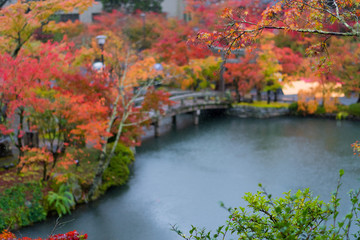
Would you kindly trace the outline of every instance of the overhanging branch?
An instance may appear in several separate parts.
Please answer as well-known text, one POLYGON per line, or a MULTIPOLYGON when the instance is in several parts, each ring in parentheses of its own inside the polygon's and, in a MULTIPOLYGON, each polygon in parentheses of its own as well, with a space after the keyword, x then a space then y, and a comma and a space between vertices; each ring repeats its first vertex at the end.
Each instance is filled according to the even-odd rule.
POLYGON ((360 36, 360 32, 355 31, 353 32, 339 32, 327 31, 315 29, 311 29, 293 28, 282 27, 276 26, 272 26, 268 25, 266 26, 262 26, 255 29, 247 30, 242 30, 241 33, 254 33, 259 32, 265 29, 280 30, 288 31, 292 31, 304 33, 318 34, 321 35, 342 36, 344 37, 347 36, 356 36, 356 37, 360 36))

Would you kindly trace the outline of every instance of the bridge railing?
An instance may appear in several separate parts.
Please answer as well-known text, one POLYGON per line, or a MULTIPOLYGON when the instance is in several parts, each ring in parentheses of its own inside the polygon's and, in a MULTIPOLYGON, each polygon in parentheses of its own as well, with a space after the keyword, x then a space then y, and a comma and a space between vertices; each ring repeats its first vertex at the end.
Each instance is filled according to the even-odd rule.
POLYGON ((195 104, 199 102, 206 103, 217 103, 230 101, 230 99, 228 98, 224 98, 223 94, 220 92, 211 91, 213 92, 192 92, 170 97, 171 100, 179 103, 182 105, 184 105, 186 101, 190 104, 195 104), (193 100, 192 101, 192 102, 189 101, 193 100))
MULTIPOLYGON (((177 102, 183 105, 187 102, 190 104, 189 100, 192 100, 194 104, 195 103, 201 101, 210 102, 216 102, 216 103, 224 101, 230 101, 230 98, 224 98, 223 94, 221 92, 209 91, 203 92, 183 91, 169 91, 170 95, 171 95, 169 99, 173 101, 177 102)), ((135 106, 140 106, 142 102, 143 102, 145 97, 141 95, 141 97, 136 98, 135 102, 134 100, 135 106)))

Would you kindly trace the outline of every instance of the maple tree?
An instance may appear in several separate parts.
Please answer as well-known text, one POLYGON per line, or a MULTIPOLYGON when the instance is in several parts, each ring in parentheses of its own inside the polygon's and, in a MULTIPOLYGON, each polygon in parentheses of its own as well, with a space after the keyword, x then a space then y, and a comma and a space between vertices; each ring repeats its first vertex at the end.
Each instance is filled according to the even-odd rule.
POLYGON ((39 132, 44 144, 48 145, 54 157, 54 166, 60 152, 63 148, 65 143, 68 142, 69 136, 77 131, 87 135, 88 141, 94 136, 98 139, 99 127, 90 126, 93 122, 88 119, 101 121, 100 117, 105 115, 107 109, 102 106, 101 99, 96 97, 94 93, 85 92, 91 85, 90 81, 84 81, 85 77, 81 75, 80 68, 69 67, 74 59, 73 55, 68 53, 69 47, 65 44, 55 44, 48 43, 40 45, 41 51, 36 51, 29 54, 24 52, 14 58, 7 54, 0 55, 3 60, 0 66, 1 86, 3 87, 2 96, 3 101, 7 103, 7 109, 6 114, 9 116, 6 124, 2 124, 3 133, 14 132, 17 140, 16 144, 22 157, 22 138, 26 130, 35 130, 39 132), (82 83, 81 92, 78 87, 74 86, 75 81, 77 86, 82 83), (15 128, 18 131, 11 131, 15 128), (86 111, 81 109, 89 109, 86 111))
MULTIPOLYGON (((17 141, 16 145, 20 151, 22 147, 22 137, 24 134, 24 128, 25 108, 30 100, 31 96, 31 89, 39 85, 38 79, 41 79, 40 73, 37 69, 37 61, 33 59, 24 57, 12 58, 8 53, 0 56, 1 60, 0 69, 0 75, 2 90, 1 94, 3 103, 6 104, 6 114, 9 118, 10 122, 7 122, 7 126, 3 122, 2 126, 3 134, 7 134, 13 131, 12 122, 17 119, 11 116, 18 116, 18 123, 16 128, 17 130, 16 135, 17 141)), ((45 74, 41 76, 47 75, 45 74)))
POLYGON ((199 46, 191 44, 187 44, 186 40, 191 36, 195 35, 196 31, 193 30, 197 28, 191 26, 191 24, 185 24, 181 21, 176 19, 171 19, 167 21, 162 18, 158 18, 156 22, 157 26, 154 30, 158 35, 157 41, 153 45, 152 52, 159 56, 161 62, 171 63, 176 65, 183 66, 190 63, 188 62, 192 59, 200 59, 208 57, 211 53, 209 49, 199 46))
MULTIPOLYGON (((341 82, 347 93, 358 91, 357 74, 353 63, 357 58, 346 46, 343 53, 348 53, 346 62, 336 58, 339 47, 335 50, 330 50, 336 38, 353 37, 349 42, 355 40, 359 35, 358 23, 359 1, 290 1, 284 0, 257 6, 251 5, 247 6, 234 2, 228 5, 223 11, 221 16, 222 24, 215 31, 200 30, 194 42, 198 40, 208 46, 217 46, 227 49, 229 54, 234 49, 249 47, 250 51, 262 47, 257 44, 265 40, 269 32, 274 33, 278 45, 283 45, 279 48, 274 48, 274 53, 282 69, 282 80, 303 74, 312 78, 319 83, 319 91, 322 92, 323 104, 329 97, 327 92, 330 85, 335 85, 341 82), (306 63, 302 64, 302 59, 306 54, 309 58, 310 64, 306 63), (283 41, 284 38, 293 38, 292 43, 283 41), (309 74, 309 69, 315 73, 309 74), (311 66, 306 70, 304 66, 311 66), (303 65, 301 71, 299 65, 303 65), (345 79, 340 81, 339 77, 345 79), (305 48, 298 45, 302 44, 305 48), (295 33, 303 33, 301 35, 295 33)), ((266 84, 266 90, 274 90, 279 84, 266 84)), ((273 78, 270 82, 276 83, 273 78)), ((353 53, 355 48, 351 46, 353 53)), ((336 88, 330 87, 330 91, 336 88)), ((262 66, 267 68, 270 66, 262 66)))
POLYGON ((281 47, 275 47, 274 45, 274 52, 279 64, 282 66, 282 73, 284 80, 291 80, 289 81, 296 79, 300 74, 301 76, 300 70, 301 72, 301 66, 303 62, 303 58, 304 58, 300 53, 292 50, 291 48, 287 47, 279 48, 281 47))
MULTIPOLYGON (((305 55, 310 56, 312 64, 310 69, 314 71, 313 77, 324 87, 326 82, 335 82, 335 75, 330 73, 337 67, 343 78, 346 74, 346 68, 351 69, 352 63, 342 65, 343 71, 339 70, 339 65, 335 66, 328 49, 331 37, 352 37, 355 39, 359 36, 358 19, 360 2, 355 0, 343 1, 320 1, 316 0, 304 1, 293 1, 283 0, 272 3, 255 6, 251 4, 247 6, 234 2, 223 9, 221 17, 222 23, 219 28, 212 31, 200 30, 196 38, 191 40, 194 42, 200 42, 209 46, 217 46, 227 49, 229 54, 234 49, 249 47, 253 51, 269 32, 276 33, 278 43, 281 43, 281 39, 286 36, 278 31, 283 31, 288 36, 307 47, 306 51, 301 47, 296 47, 305 55), (297 33, 303 33, 300 37, 297 33)), ((296 53, 292 53, 282 48, 281 50, 276 50, 275 53, 283 68, 282 72, 289 76, 293 75, 293 68, 299 61, 300 54, 296 53), (292 59, 293 64, 285 66, 284 63, 292 59), (287 57, 280 59, 279 54, 287 57)), ((347 92, 349 92, 357 89, 356 76, 354 72, 354 76, 348 77, 346 82, 347 92)), ((267 85, 267 90, 274 90, 276 84, 267 85)), ((356 59, 356 56, 349 55, 349 61, 356 59)), ((288 46, 295 50, 295 44, 289 44, 288 46)), ((325 86, 323 89, 323 99, 325 99, 325 86)))
POLYGON ((339 78, 338 82, 342 84, 342 91, 348 96, 356 92, 358 98, 357 101, 359 104, 360 100, 360 75, 358 64, 360 51, 359 50, 359 43, 358 43, 352 39, 342 38, 331 38, 329 49, 328 49, 330 56, 331 65, 331 69, 334 75, 339 78))
POLYGON ((263 90, 267 92, 267 101, 269 104, 270 100, 270 92, 273 92, 275 96, 274 95, 274 100, 276 103, 277 99, 277 92, 279 88, 280 90, 282 86, 281 83, 283 77, 282 74, 283 67, 278 63, 278 60, 273 50, 273 44, 269 43, 270 44, 262 44, 260 50, 258 61, 263 77, 264 85, 263 90))
MULTIPOLYGON (((74 163, 73 157, 66 152, 66 147, 70 145, 80 148, 85 142, 94 147, 102 150, 99 160, 99 166, 94 182, 95 190, 99 184, 97 176, 101 176, 113 154, 113 148, 108 151, 106 147, 109 137, 113 137, 116 143, 121 141, 130 147, 139 144, 139 136, 142 132, 142 126, 149 122, 148 111, 162 111, 162 105, 170 104, 167 93, 161 91, 151 90, 146 94, 143 106, 135 106, 135 99, 154 83, 154 79, 162 78, 161 73, 154 68, 156 61, 153 57, 143 55, 139 56, 124 37, 123 32, 114 26, 108 24, 108 18, 104 17, 96 24, 90 26, 88 34, 97 35, 101 32, 108 36, 108 41, 105 49, 100 49, 93 40, 89 45, 77 49, 71 39, 66 37, 59 43, 40 43, 32 39, 26 43, 26 49, 21 44, 21 51, 5 53, 0 56, 4 59, 0 63, 1 84, 3 91, 1 91, 1 102, 7 106, 4 115, 9 119, 18 121, 2 121, 1 130, 3 134, 14 133, 17 139, 16 143, 20 152, 20 170, 25 171, 32 167, 43 166, 43 180, 47 180, 57 164, 63 167, 74 163), (29 130, 38 131, 42 148, 24 148, 22 139, 24 132, 29 130), (91 64, 98 55, 104 55, 105 63, 107 67, 98 72, 90 68, 91 64), (141 91, 133 92, 135 87, 139 87, 141 91), (105 23, 107 28, 98 27, 105 23)), ((47 25, 55 28, 52 22, 47 25)))
POLYGON ((241 60, 241 62, 237 63, 226 63, 225 66, 226 70, 224 74, 224 77, 227 83, 231 84, 235 91, 236 97, 235 95, 237 101, 240 101, 249 91, 255 87, 260 95, 261 95, 263 74, 262 73, 259 65, 252 54, 246 54, 241 60))
MULTIPOLYGON (((155 63, 154 59, 145 59, 131 66, 129 64, 129 52, 125 59, 122 59, 122 55, 118 56, 114 55, 118 52, 111 51, 113 52, 111 60, 117 62, 113 66, 111 77, 116 84, 113 94, 112 107, 106 131, 109 134, 104 136, 104 140, 102 144, 102 151, 99 158, 99 165, 96 171, 93 183, 88 195, 90 199, 94 196, 101 183, 101 180, 105 170, 108 166, 113 155, 116 147, 121 137, 124 137, 125 128, 132 127, 141 127, 141 124, 146 122, 148 118, 143 111, 135 106, 135 100, 140 97, 143 92, 154 84, 154 80, 157 74, 156 70, 152 67, 155 63), (114 143, 112 148, 108 151, 107 142, 110 135, 113 131, 114 139, 114 143), (133 87, 139 87, 138 91, 133 92, 133 87), (116 61, 121 61, 124 60, 124 64, 120 64, 116 61)), ((137 141, 135 140, 129 141, 134 145, 137 141)), ((131 51, 129 48, 127 51, 131 51)))
POLYGON ((358 9, 360 3, 356 0, 342 1, 320 1, 316 0, 300 1, 292 1, 284 0, 268 5, 257 18, 249 10, 249 8, 228 8, 224 10, 222 17, 227 26, 221 31, 213 33, 200 33, 200 38, 204 39, 210 44, 223 44, 227 46, 231 49, 246 46, 253 43, 260 38, 265 30, 283 30, 291 33, 291 31, 329 36, 351 36, 358 37, 360 33, 358 27, 358 18, 359 14, 358 9))
MULTIPOLYGON (((149 88, 154 85, 155 80, 163 78, 162 73, 154 67, 157 62, 154 57, 147 55, 146 53, 138 54, 138 52, 128 40, 121 29, 117 26, 112 24, 106 25, 105 23, 112 20, 111 16, 116 16, 117 21, 121 21, 125 20, 122 13, 114 11, 113 13, 101 16, 98 22, 88 28, 92 35, 107 35, 107 41, 101 54, 103 54, 106 67, 100 71, 101 77, 107 82, 110 87, 110 91, 104 96, 106 104, 109 108, 105 132, 101 134, 102 138, 99 148, 101 152, 93 183, 88 194, 89 199, 96 195, 99 187, 101 185, 102 177, 112 158, 118 142, 120 141, 128 146, 134 146, 139 144, 139 135, 141 134, 143 126, 149 123, 149 111, 160 111, 162 105, 171 104, 168 100, 168 94, 159 91, 155 92, 149 88), (141 106, 136 105, 141 96, 144 92, 148 93, 143 98, 144 102, 141 106), (111 136, 113 143, 110 149, 106 146, 111 136)), ((92 48, 99 53, 99 47, 92 43, 92 48)))
POLYGON ((298 105, 298 109, 296 109, 304 115, 309 114, 313 114, 315 113, 317 109, 319 104, 317 100, 313 91, 306 91, 300 90, 298 94, 298 102, 297 100, 298 105))
POLYGON ((158 30, 159 26, 162 22, 166 22, 165 18, 162 15, 155 13, 150 12, 145 14, 141 13, 131 16, 128 20, 125 27, 124 26, 122 30, 132 44, 134 44, 136 49, 143 50, 151 48, 159 39, 159 35, 160 35, 158 30))
POLYGON ((183 66, 184 77, 181 81, 181 87, 184 89, 190 89, 195 91, 203 89, 214 89, 218 83, 219 79, 220 59, 212 56, 202 59, 191 59, 188 64, 183 66))
POLYGON ((185 0, 185 9, 184 13, 186 14, 187 22, 191 27, 197 28, 201 31, 209 30, 209 32, 216 31, 222 25, 222 21, 217 17, 224 12, 224 9, 229 9, 233 7, 241 9, 247 9, 248 13, 251 13, 252 16, 255 16, 261 13, 261 8, 262 10, 264 5, 263 2, 265 1, 255 0, 256 1, 244 0, 240 1, 234 0, 221 1, 215 0, 208 1, 198 0, 185 0))
MULTIPOLYGON (((37 43, 33 37, 37 30, 41 28, 49 30, 57 25, 50 21, 51 16, 61 11, 68 12, 77 9, 81 12, 94 3, 92 0, 81 1, 77 0, 68 0, 64 1, 54 0, 49 1, 18 1, 5 7, 0 9, 0 53, 10 53, 2 55, 1 85, 4 87, 0 94, 1 110, 1 129, 3 134, 7 134, 11 132, 11 126, 9 129, 8 115, 18 115, 19 125, 16 129, 17 146, 20 152, 20 157, 22 154, 22 140, 26 110, 26 105, 35 93, 31 91, 41 84, 49 85, 49 78, 45 82, 41 81, 50 76, 46 70, 42 72, 42 68, 47 69, 45 65, 41 66, 36 58, 31 57, 32 52, 37 43), (25 45, 28 52, 18 58, 19 54, 25 45), (8 123, 7 127, 3 126, 8 123)), ((11 122, 16 119, 10 118, 11 122)))
POLYGON ((49 176, 49 172, 50 166, 54 163, 54 159, 52 154, 45 148, 40 149, 38 148, 30 148, 24 147, 23 149, 24 153, 25 151, 24 156, 21 157, 19 164, 21 166, 21 171, 31 171, 33 167, 37 168, 35 167, 41 166, 42 168, 42 180, 44 181, 48 180, 49 176))
POLYGON ((52 0, 48 1, 19 1, 4 8, 0 9, 0 52, 9 52, 13 57, 17 56, 22 47, 30 42, 31 39, 37 29, 42 28, 46 31, 50 31, 52 29, 47 27, 50 21, 50 17, 60 11, 67 12, 71 12, 76 8, 79 12, 83 12, 85 10, 95 2, 94 0, 52 0))

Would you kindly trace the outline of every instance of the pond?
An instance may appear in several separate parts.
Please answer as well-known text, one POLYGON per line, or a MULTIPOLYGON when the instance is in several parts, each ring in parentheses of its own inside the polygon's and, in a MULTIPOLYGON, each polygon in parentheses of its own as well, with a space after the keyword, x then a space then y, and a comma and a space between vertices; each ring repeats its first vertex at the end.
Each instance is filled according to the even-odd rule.
MULTIPOLYGON (((104 197, 87 205, 82 205, 70 215, 60 220, 55 233, 75 230, 89 234, 89 239, 166 240, 179 239, 175 233, 170 230, 170 224, 176 224, 184 231, 189 230, 191 224, 212 229, 226 222, 227 213, 219 204, 220 200, 231 207, 244 205, 242 198, 245 192, 255 192, 259 190, 258 183, 262 183, 268 192, 278 197, 285 191, 309 188, 322 199, 328 201, 331 193, 336 187, 339 169, 345 169, 341 191, 342 201, 342 210, 348 210, 350 205, 346 198, 349 189, 360 187, 360 159, 353 155, 350 144, 360 138, 360 126, 358 122, 344 121, 340 123, 333 120, 301 118, 240 119, 216 113, 203 116, 198 127, 191 125, 191 115, 183 115, 174 129, 167 124, 161 138, 148 137, 137 150, 136 159, 130 180, 126 186, 110 190, 104 197)), ((53 230, 56 218, 24 229, 17 234, 32 237, 45 237, 53 230)))

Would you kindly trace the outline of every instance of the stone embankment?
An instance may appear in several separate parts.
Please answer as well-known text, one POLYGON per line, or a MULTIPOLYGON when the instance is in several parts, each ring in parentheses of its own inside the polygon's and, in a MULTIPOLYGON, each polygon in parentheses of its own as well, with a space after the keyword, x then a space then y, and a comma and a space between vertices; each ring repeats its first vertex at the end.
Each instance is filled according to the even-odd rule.
POLYGON ((243 105, 245 106, 236 106, 227 110, 227 114, 232 116, 236 116, 242 118, 269 118, 289 115, 290 112, 288 108, 285 107, 281 108, 269 108, 257 107, 249 106, 243 105))

